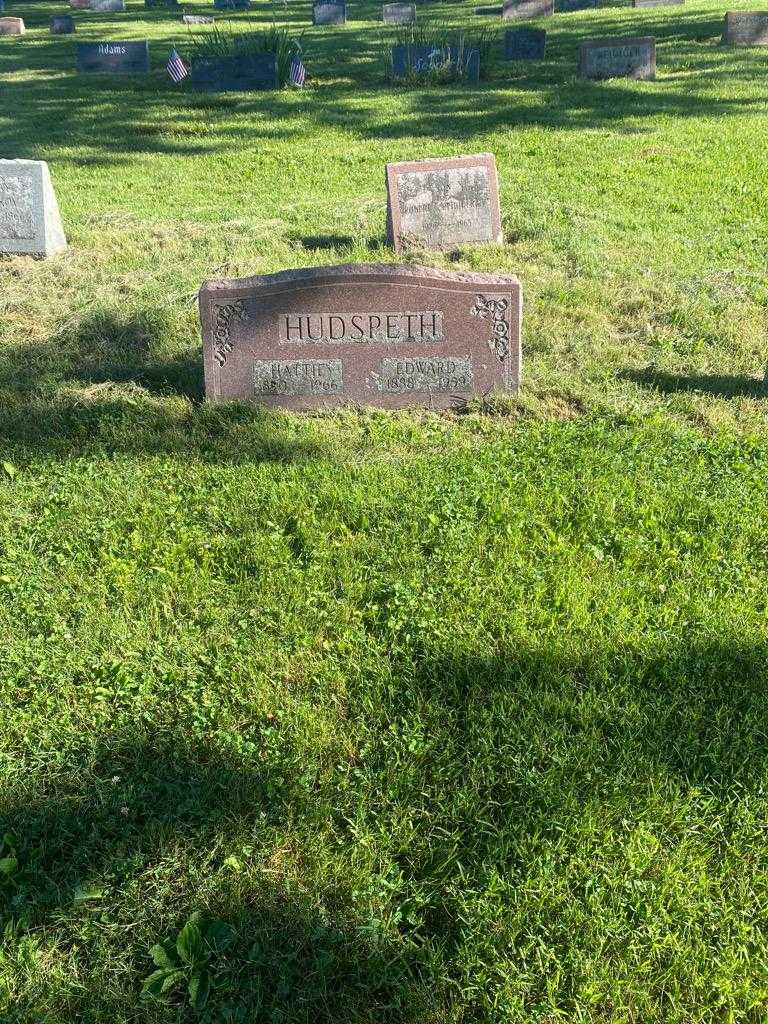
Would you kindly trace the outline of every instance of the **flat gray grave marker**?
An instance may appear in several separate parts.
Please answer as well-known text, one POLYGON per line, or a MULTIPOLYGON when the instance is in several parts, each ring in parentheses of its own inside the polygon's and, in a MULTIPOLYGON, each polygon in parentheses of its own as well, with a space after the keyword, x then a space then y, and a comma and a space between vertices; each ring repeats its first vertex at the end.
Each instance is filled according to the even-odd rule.
POLYGON ((555 0, 555 10, 559 13, 571 13, 582 10, 598 8, 599 4, 599 0, 555 0))
POLYGON ((527 27, 510 29, 505 32, 505 60, 543 60, 545 55, 546 41, 546 30, 527 27))
POLYGON ((529 20, 544 17, 548 17, 554 15, 554 0, 504 0, 502 12, 502 17, 508 19, 529 20))
POLYGON ((579 71, 582 76, 591 79, 604 80, 617 77, 625 77, 651 80, 655 78, 656 68, 656 58, 655 41, 654 37, 642 37, 616 38, 588 40, 581 44, 579 52, 579 71))
POLYGON ((437 250, 450 250, 460 245, 471 243, 496 243, 502 241, 496 164, 493 154, 485 154, 386 164, 388 226, 389 239, 398 253, 409 244, 437 250))
POLYGON ((67 245, 58 206, 47 163, 41 161, 0 159, 0 253, 44 257, 53 255, 65 249, 67 245))
POLYGON ((520 384, 522 299, 519 281, 514 276, 445 271, 413 266, 362 264, 303 269, 237 280, 206 281, 199 294, 203 342, 206 399, 213 400, 251 400, 270 406, 299 409, 344 405, 447 408, 463 404, 469 397, 497 392, 517 393, 520 384))
POLYGON ((89 0, 89 10, 100 13, 122 13, 126 11, 125 0, 89 0))
POLYGON ((636 8, 650 8, 662 6, 682 5, 685 0, 633 0, 633 6, 636 8))
POLYGON ((722 41, 723 45, 740 46, 768 46, 768 10, 766 11, 750 11, 729 12, 725 15, 722 41))
POLYGON ((149 46, 147 41, 139 42, 118 41, 114 42, 77 43, 77 71, 82 72, 124 73, 143 74, 149 73, 149 46))
POLYGON ((416 7, 414 3, 393 2, 383 4, 382 11, 382 16, 384 23, 391 24, 410 24, 416 22, 416 7))
POLYGON ((212 16, 198 15, 183 15, 182 19, 183 23, 192 25, 197 24, 211 24, 215 23, 215 18, 212 16))

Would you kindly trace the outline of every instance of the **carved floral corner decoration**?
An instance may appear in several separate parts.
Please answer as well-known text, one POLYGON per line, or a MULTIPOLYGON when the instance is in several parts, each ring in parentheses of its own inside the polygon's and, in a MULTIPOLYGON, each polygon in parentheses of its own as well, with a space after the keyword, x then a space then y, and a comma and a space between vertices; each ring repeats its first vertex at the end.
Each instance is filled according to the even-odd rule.
POLYGON ((478 294, 475 299, 475 304, 471 310, 471 315, 482 319, 491 321, 492 335, 488 342, 490 350, 503 362, 509 354, 510 348, 509 338, 510 334, 510 329, 507 317, 507 311, 509 307, 509 299, 502 297, 486 296, 482 294, 478 294))
POLYGON ((243 300, 238 299, 232 302, 215 306, 214 341, 214 357, 220 368, 225 365, 229 354, 233 351, 234 343, 230 337, 230 330, 233 322, 242 322, 246 317, 246 312, 243 300))

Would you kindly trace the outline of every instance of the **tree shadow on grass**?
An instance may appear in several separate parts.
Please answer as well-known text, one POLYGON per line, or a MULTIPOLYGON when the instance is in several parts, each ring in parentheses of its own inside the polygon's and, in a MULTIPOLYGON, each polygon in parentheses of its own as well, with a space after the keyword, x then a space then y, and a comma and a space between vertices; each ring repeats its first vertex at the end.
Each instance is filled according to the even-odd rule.
MULTIPOLYGON (((364 747, 356 773, 317 772, 290 734, 280 730, 266 763, 252 753, 226 752, 205 741, 105 734, 93 747, 69 753, 69 769, 24 782, 26 796, 0 803, 4 825, 18 838, 23 876, 15 888, 11 912, 31 926, 65 936, 76 915, 72 904, 95 877, 109 889, 113 916, 119 922, 122 890, 193 845, 193 860, 251 830, 256 857, 270 853, 263 836, 276 840, 282 821, 294 822, 293 840, 314 847, 321 835, 334 835, 325 854, 337 865, 326 877, 340 877, 357 852, 358 835, 380 836, 379 916, 403 907, 397 931, 374 939, 365 929, 366 900, 334 889, 296 894, 286 879, 248 888, 239 905, 228 888, 213 910, 236 927, 240 938, 218 994, 252 1014, 265 1006, 283 1019, 325 1022, 408 1021, 430 992, 461 984, 461 961, 495 969, 488 957, 516 954, 505 937, 503 916, 493 922, 500 947, 472 948, 483 922, 469 917, 463 894, 487 892, 490 878, 513 880, 519 899, 525 899, 526 881, 551 856, 576 889, 546 910, 565 936, 572 903, 593 907, 603 883, 594 878, 582 889, 582 875, 591 873, 577 839, 588 807, 608 831, 599 855, 621 861, 635 822, 657 821, 666 801, 688 792, 706 795, 706 814, 719 816, 718 845, 709 855, 712 870, 724 852, 734 803, 760 794, 768 776, 766 649, 762 644, 690 641, 646 651, 620 647, 581 657, 557 650, 499 653, 486 659, 438 656, 428 650, 392 658, 389 674, 351 686, 348 698, 364 747), (327 923, 331 905, 337 920, 358 921, 359 925, 327 923)), ((542 969, 528 980, 527 999, 556 997, 564 1010, 573 1006, 572 978, 542 969)), ((170 904, 185 909, 156 925, 168 937, 200 903, 182 874, 170 904)), ((614 920, 598 944, 619 958, 637 923, 629 910, 624 929, 614 920)), ((115 1010, 87 981, 76 995, 78 1012, 115 1010)), ((145 946, 132 947, 127 962, 128 990, 150 967, 145 946)), ((685 842, 686 826, 676 822, 670 842, 685 842)), ((370 624, 373 635, 389 637, 383 609, 381 626, 370 624)), ((531 915, 524 931, 530 938, 543 923, 531 915)), ((123 943, 135 942, 133 931, 117 928, 123 943)), ((260 747, 260 735, 250 735, 252 751, 260 747)), ((535 884, 532 904, 541 912, 535 884)))
MULTIPOLYGON (((735 97, 702 92, 700 85, 719 77, 730 85, 761 80, 762 61, 760 53, 717 48, 723 20, 709 13, 651 21, 646 11, 631 18, 625 6, 558 16, 548 25, 548 60, 523 68, 500 60, 506 23, 499 19, 490 80, 475 86, 395 90, 387 78, 388 51, 396 36, 374 21, 337 30, 310 30, 311 57, 308 62, 312 86, 302 96, 290 91, 208 96, 178 90, 159 68, 148 76, 80 76, 75 73, 71 37, 41 37, 0 53, 0 72, 31 71, 32 79, 5 81, 3 102, 15 115, 0 126, 0 144, 18 157, 39 158, 56 145, 64 145, 71 160, 91 166, 129 163, 136 153, 166 154, 180 157, 237 151, 270 140, 295 140, 297 118, 319 129, 339 126, 365 139, 451 138, 457 142, 519 125, 574 129, 619 125, 629 119, 641 130, 643 119, 657 116, 722 118, 763 107, 763 95, 735 97), (594 83, 576 78, 578 44, 590 36, 645 35, 652 31, 659 45, 659 80, 654 83, 594 83), (383 115, 372 103, 382 92, 402 96, 402 116, 383 115), (245 122, 240 115, 256 115, 245 122)), ((466 26, 466 6, 451 4, 446 10, 447 23, 472 29, 497 24, 481 17, 466 26)), ((310 3, 301 3, 285 22, 298 32, 310 21, 310 3)), ((181 44, 178 24, 169 16, 167 37, 152 39, 152 47, 181 44)), ((263 28, 273 15, 257 12, 236 19, 237 27, 263 28)), ((109 22, 113 32, 130 25, 132 39, 140 33, 141 21, 114 14, 109 22)), ((371 3, 360 16, 378 20, 381 10, 371 3)), ((83 23, 95 28, 105 23, 92 17, 83 23)), ((156 15, 151 23, 164 23, 164 15, 156 15)))
MULTIPOLYGON (((93 748, 80 751, 80 765, 13 806, 0 801, 0 836, 6 834, 6 854, 12 852, 19 862, 16 872, 0 883, 0 928, 13 921, 12 934, 21 935, 50 927, 56 932, 66 918, 76 933, 90 919, 107 920, 106 906, 118 908, 139 877, 152 890, 154 868, 160 885, 165 864, 189 844, 198 850, 226 850, 229 842, 242 844, 246 829, 257 860, 273 851, 261 848, 259 839, 292 814, 312 815, 312 786, 290 777, 290 743, 281 747, 282 766, 230 755, 204 742, 191 743, 155 734, 138 738, 121 733, 103 736, 93 748)), ((352 923, 335 923, 319 911, 316 895, 281 887, 266 869, 241 903, 231 891, 222 894, 223 905, 204 908, 236 929, 236 944, 225 959, 216 960, 212 967, 214 1021, 250 1022, 260 1010, 269 1019, 315 1022, 408 1020, 421 1000, 413 966, 398 943, 380 941, 352 923)), ((203 909, 194 890, 180 888, 175 870, 169 918, 153 921, 125 958, 123 949, 134 933, 134 925, 112 951, 129 973, 121 999, 111 986, 85 980, 68 998, 68 1012, 81 1022, 126 1019, 144 978, 154 970, 148 951, 155 942, 171 943, 191 912, 203 909)), ((40 1021, 39 1001, 14 1002, 13 1023, 40 1021)), ((177 1007, 173 1020, 200 1019, 187 1005, 184 986, 168 1001, 177 1007)), ((323 895, 332 904, 339 900, 331 890, 323 895)), ((92 964, 94 977, 104 965, 92 964)))
POLYGON ((290 435, 288 419, 276 411, 243 403, 208 404, 203 402, 202 353, 198 345, 185 351, 168 351, 168 337, 174 332, 163 309, 149 309, 127 317, 103 310, 62 326, 44 343, 3 348, 0 352, 0 441, 9 457, 51 456, 62 458, 86 454, 176 454, 218 462, 287 462, 310 458, 318 454, 314 444, 290 435))
POLYGON ((768 393, 765 382, 761 379, 757 379, 744 376, 713 374, 674 374, 649 367, 641 370, 629 369, 621 371, 617 376, 621 379, 630 381, 643 387, 667 395, 679 393, 697 393, 726 398, 744 397, 765 398, 768 393))

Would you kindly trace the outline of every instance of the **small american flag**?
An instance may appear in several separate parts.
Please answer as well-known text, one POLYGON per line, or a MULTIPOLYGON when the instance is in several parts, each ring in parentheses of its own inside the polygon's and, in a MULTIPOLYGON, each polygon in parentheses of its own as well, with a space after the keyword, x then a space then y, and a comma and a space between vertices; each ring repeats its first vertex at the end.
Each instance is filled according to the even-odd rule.
POLYGON ((184 64, 175 48, 171 51, 167 65, 168 74, 175 83, 181 82, 188 74, 188 70, 184 64))
POLYGON ((295 55, 291 63, 290 74, 290 81, 298 87, 303 87, 306 76, 306 70, 299 55, 295 55))

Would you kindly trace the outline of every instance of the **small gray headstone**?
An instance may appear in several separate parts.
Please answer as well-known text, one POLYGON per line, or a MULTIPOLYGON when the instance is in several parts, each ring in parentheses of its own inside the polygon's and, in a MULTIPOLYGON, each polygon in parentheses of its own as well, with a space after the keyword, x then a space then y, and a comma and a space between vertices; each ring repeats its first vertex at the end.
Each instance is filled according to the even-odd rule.
POLYGON ((12 17, 4 17, 0 19, 0 36, 16 36, 25 34, 25 25, 23 19, 12 17))
POLYGON ((543 60, 545 55, 546 37, 546 30, 527 27, 515 28, 505 32, 505 60, 543 60))
POLYGON ((126 11, 125 0, 90 0, 89 7, 91 11, 102 13, 117 13, 126 11))
POLYGON ((75 32, 75 22, 71 15, 59 15, 51 17, 50 23, 50 34, 70 34, 75 32))
POLYGON ((318 25, 344 25, 346 22, 346 2, 334 2, 334 0, 323 0, 313 4, 313 24, 318 25))
POLYGON ((493 243, 502 241, 496 165, 493 154, 485 153, 471 156, 392 163, 386 166, 389 237, 398 253, 409 242, 429 249, 449 250, 466 243, 493 243))
POLYGON ((554 0, 504 0, 502 17, 506 19, 512 19, 527 20, 554 15, 554 0))
POLYGON ((416 19, 416 7, 414 3, 400 2, 383 3, 382 13, 384 22, 390 24, 406 24, 415 23, 416 19))
POLYGON ((213 16, 195 15, 184 15, 182 18, 183 23, 188 24, 210 24, 215 23, 215 19, 213 16))
POLYGON ((105 42, 81 43, 77 45, 77 71, 84 72, 131 73, 145 74, 150 72, 148 41, 139 42, 105 42))
POLYGON ((722 41, 723 45, 740 46, 768 46, 768 11, 741 11, 737 12, 729 12, 725 15, 722 41))
POLYGON ((0 253, 44 257, 51 256, 65 249, 67 245, 58 206, 47 163, 41 161, 0 159, 0 253))
POLYGON ((579 52, 579 71, 582 77, 601 80, 619 77, 626 77, 638 79, 655 79, 656 61, 655 39, 651 37, 633 37, 631 38, 613 38, 585 41, 581 46, 579 52))

